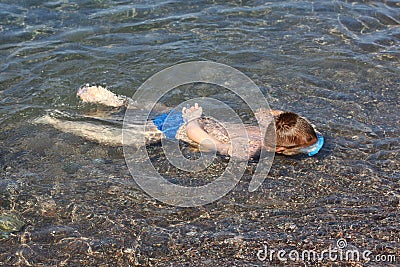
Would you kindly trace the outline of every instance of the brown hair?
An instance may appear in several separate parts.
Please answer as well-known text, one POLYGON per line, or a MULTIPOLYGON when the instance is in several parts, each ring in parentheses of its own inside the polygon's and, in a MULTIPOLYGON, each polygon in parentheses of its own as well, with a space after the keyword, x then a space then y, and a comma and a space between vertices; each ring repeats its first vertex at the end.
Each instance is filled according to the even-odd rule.
POLYGON ((288 149, 306 147, 314 143, 317 139, 316 133, 311 125, 307 120, 292 112, 284 112, 279 115, 275 117, 276 137, 276 147, 284 147, 288 149))

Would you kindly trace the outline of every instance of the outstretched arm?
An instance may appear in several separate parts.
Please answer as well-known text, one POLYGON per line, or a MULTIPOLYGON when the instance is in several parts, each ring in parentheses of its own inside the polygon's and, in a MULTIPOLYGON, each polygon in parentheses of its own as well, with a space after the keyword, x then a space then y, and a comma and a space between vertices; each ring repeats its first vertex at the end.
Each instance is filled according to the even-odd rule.
POLYGON ((199 147, 201 151, 206 151, 204 152, 213 151, 217 151, 224 155, 229 155, 230 145, 228 144, 224 144, 219 141, 211 136, 203 130, 198 121, 202 114, 202 109, 196 102, 195 105, 189 108, 183 108, 182 112, 182 116, 186 124, 186 129, 188 137, 192 140, 200 145, 199 147))

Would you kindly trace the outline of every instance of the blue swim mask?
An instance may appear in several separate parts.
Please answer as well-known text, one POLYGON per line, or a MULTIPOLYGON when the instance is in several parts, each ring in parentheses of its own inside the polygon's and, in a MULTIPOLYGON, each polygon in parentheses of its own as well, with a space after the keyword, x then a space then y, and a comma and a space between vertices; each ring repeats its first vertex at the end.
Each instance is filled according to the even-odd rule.
POLYGON ((308 147, 300 149, 301 152, 306 154, 309 156, 313 156, 319 152, 322 147, 324 143, 324 137, 320 133, 316 131, 317 141, 316 143, 308 147))

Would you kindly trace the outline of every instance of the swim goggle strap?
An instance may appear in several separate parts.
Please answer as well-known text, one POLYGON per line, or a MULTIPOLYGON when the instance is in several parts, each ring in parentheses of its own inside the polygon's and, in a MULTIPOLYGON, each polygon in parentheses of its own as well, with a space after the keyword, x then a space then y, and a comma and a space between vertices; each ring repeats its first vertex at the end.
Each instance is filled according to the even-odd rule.
POLYGON ((320 132, 316 131, 317 141, 316 143, 310 146, 305 148, 301 148, 300 150, 301 152, 306 154, 309 156, 313 156, 319 152, 322 147, 324 143, 324 138, 320 132))

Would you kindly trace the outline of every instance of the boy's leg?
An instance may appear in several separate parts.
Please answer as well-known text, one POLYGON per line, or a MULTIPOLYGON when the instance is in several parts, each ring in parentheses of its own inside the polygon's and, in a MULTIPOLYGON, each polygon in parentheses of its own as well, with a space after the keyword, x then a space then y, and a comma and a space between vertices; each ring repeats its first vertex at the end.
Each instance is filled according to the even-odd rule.
POLYGON ((152 104, 154 103, 147 103, 146 101, 140 102, 134 101, 130 98, 126 96, 120 96, 115 94, 104 87, 99 85, 91 85, 87 84, 79 88, 77 92, 77 96, 85 103, 91 103, 100 104, 111 107, 128 107, 134 109, 145 110, 149 110, 151 109, 155 112, 160 113, 164 113, 169 112, 170 108, 160 103, 152 104))
POLYGON ((113 146, 118 146, 127 145, 137 147, 143 146, 143 143, 139 143, 144 139, 147 144, 156 143, 160 142, 163 137, 163 133, 159 131, 155 125, 150 123, 145 127, 145 131, 143 133, 143 125, 131 125, 125 130, 128 137, 124 139, 125 143, 123 143, 122 134, 122 129, 114 126, 82 121, 71 121, 54 118, 48 114, 33 121, 37 124, 45 124, 50 125, 61 131, 70 133, 84 138, 88 140, 97 142, 104 145, 113 146))
MULTIPOLYGON (((122 131, 121 127, 123 118, 120 114, 116 114, 111 111, 103 111, 99 110, 94 113, 79 116, 80 118, 110 123, 112 124, 104 125, 97 123, 78 120, 63 120, 55 117, 48 114, 35 120, 34 123, 51 125, 55 128, 64 132, 68 132, 92 141, 107 145, 114 146, 130 145, 137 146, 143 146, 138 142, 143 139, 138 137, 144 136, 147 144, 160 142, 165 135, 159 131, 152 121, 147 121, 146 109, 151 106, 144 103, 139 104, 133 103, 132 99, 124 96, 119 96, 101 86, 95 86, 85 85, 78 90, 77 95, 83 102, 95 103, 117 108, 128 106, 133 109, 138 110, 138 115, 135 121, 130 123, 129 127, 125 128, 126 132, 132 138, 126 138, 127 145, 122 143, 122 131), (146 124, 145 130, 143 133, 143 124, 146 124)), ((170 109, 161 104, 157 104, 153 110, 156 112, 168 111, 170 109)), ((68 114, 64 117, 69 117, 68 114)))

